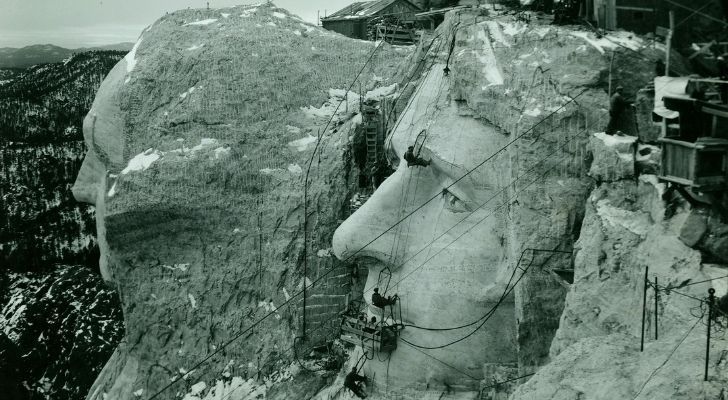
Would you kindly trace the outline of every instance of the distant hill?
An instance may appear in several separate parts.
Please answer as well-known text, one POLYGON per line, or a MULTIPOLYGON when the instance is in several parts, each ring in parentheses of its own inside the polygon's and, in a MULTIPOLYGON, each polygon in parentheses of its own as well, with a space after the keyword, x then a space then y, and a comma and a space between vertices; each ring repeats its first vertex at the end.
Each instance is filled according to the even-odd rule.
POLYGON ((55 63, 63 61, 75 53, 97 50, 129 51, 133 47, 133 43, 120 43, 107 46, 73 49, 69 49, 49 44, 32 45, 21 48, 9 48, 11 47, 0 48, 0 68, 26 68, 33 65, 40 64, 55 63))

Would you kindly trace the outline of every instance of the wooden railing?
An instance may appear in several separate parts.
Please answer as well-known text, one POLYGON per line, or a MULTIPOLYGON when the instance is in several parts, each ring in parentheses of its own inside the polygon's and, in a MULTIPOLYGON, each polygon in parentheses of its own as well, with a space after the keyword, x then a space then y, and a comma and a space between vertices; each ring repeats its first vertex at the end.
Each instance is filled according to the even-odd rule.
POLYGON ((662 146, 662 162, 660 179, 682 185, 689 186, 701 191, 718 190, 725 190, 728 171, 728 140, 708 138, 700 139, 695 142, 689 142, 667 138, 658 139, 662 146))

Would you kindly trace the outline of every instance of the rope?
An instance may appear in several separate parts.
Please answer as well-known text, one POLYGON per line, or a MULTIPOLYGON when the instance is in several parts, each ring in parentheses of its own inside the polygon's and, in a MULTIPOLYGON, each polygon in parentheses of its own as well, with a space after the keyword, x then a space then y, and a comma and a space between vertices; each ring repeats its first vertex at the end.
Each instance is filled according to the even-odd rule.
MULTIPOLYGON (((275 314, 282 308, 290 304, 295 298, 306 290, 325 278, 332 272, 339 268, 334 268, 324 273, 308 285, 304 285, 304 289, 295 293, 287 300, 235 335, 217 349, 197 362, 188 370, 192 371, 198 368, 224 349, 271 316, 275 314)), ((585 89, 567 102, 549 114, 499 149, 494 153, 475 166, 445 188, 447 190, 468 176, 474 171, 504 151, 520 139, 540 125, 546 120, 560 111, 569 104, 585 93, 589 89, 585 89)), ((356 257, 359 253, 377 240, 385 235, 415 213, 440 196, 439 193, 429 199, 369 241, 359 249, 347 257, 342 261, 342 265, 356 257)), ((152 400, 156 398, 163 392, 182 380, 182 377, 175 379, 147 399, 152 400)), ((307 181, 316 150, 320 143, 319 139, 309 162, 306 177, 307 181)), ((382 43, 372 51, 372 56, 382 43)), ((348 93, 355 82, 352 83, 346 93, 348 93)), ((336 110, 341 106, 340 102, 336 110)), ((359 74, 365 69, 363 67, 359 74)), ((327 126, 333 118, 332 116, 327 126)))
POLYGON ((700 281, 687 283, 677 286, 669 286, 665 287, 665 290, 669 291, 675 289, 683 288, 689 286, 700 284, 713 281, 716 280, 728 278, 728 275, 720 277, 719 277, 700 281))
POLYGON ((639 396, 646 386, 647 384, 661 368, 665 366, 666 364, 674 354, 680 345, 686 340, 689 335, 702 319, 698 319, 695 324, 691 327, 679 342, 672 350, 666 359, 651 373, 646 381, 642 385, 640 389, 637 393, 632 400, 634 400, 639 396))
POLYGON ((461 370, 456 367, 437 358, 428 353, 425 352, 416 346, 408 342, 403 339, 400 340, 402 340, 416 350, 429 357, 456 371, 474 380, 480 381, 480 379, 473 376, 464 371, 461 370))
MULTIPOLYGON (((498 307, 502 304, 505 299, 515 288, 528 271, 532 265, 532 261, 524 270, 512 287, 506 287, 503 294, 493 307, 488 311, 480 324, 471 332, 463 337, 442 345, 436 346, 421 346, 412 343, 403 338, 399 338, 403 341, 415 347, 426 349, 438 349, 450 346, 466 339, 475 334, 479 329, 483 327, 488 320, 494 315, 498 307)), ((550 258, 540 265, 541 269, 550 259, 550 258)))

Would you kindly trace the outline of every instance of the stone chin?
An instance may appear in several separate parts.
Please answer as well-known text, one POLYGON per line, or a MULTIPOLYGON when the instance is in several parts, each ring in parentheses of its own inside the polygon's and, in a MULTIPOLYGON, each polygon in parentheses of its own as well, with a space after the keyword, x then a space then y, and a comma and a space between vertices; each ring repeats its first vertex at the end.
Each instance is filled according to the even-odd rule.
POLYGON ((108 282, 113 281, 113 275, 109 267, 109 247, 106 238, 106 231, 104 220, 106 208, 107 182, 108 171, 111 163, 121 164, 123 152, 123 135, 119 127, 123 126, 119 101, 119 91, 125 79, 127 66, 126 60, 121 60, 112 70, 101 85, 91 108, 84 120, 83 127, 84 137, 88 150, 72 190, 74 197, 77 201, 94 205, 96 217, 97 236, 100 252, 99 266, 103 279, 108 282))

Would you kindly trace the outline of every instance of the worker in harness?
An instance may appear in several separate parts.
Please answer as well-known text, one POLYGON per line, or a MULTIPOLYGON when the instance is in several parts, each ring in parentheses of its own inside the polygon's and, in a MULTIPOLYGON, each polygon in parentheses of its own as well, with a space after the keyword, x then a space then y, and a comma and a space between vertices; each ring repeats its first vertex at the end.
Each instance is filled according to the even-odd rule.
POLYGON ((407 163, 408 167, 417 166, 422 166, 424 167, 429 166, 430 162, 419 157, 414 154, 414 146, 409 146, 403 157, 407 163))
POLYGON ((374 292, 372 295, 372 303, 377 307, 382 309, 388 305, 394 305, 398 297, 395 293, 394 297, 390 296, 386 298, 379 294, 379 288, 374 288, 374 292))
POLYGON ((627 109, 632 105, 623 96, 623 87, 619 85, 610 100, 610 108, 609 112, 610 116, 606 130, 606 134, 611 135, 616 134, 621 135, 624 133, 619 129, 625 126, 625 119, 627 116, 627 109))
POLYGON ((362 387, 362 383, 366 382, 367 378, 358 374, 356 366, 351 368, 353 369, 346 375, 344 383, 344 387, 351 390, 357 397, 362 398, 366 398, 367 396, 362 387))

